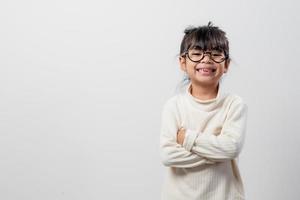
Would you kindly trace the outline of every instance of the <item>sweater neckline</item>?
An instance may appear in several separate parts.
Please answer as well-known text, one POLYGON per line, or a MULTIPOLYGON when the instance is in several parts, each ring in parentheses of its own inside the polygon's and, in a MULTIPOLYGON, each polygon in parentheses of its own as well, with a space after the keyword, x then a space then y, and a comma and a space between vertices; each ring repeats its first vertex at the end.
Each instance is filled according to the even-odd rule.
POLYGON ((217 96, 214 98, 206 100, 202 100, 195 97, 191 94, 191 88, 192 84, 190 83, 189 83, 186 88, 185 91, 185 95, 190 103, 195 107, 202 110, 209 111, 213 110, 221 99, 223 95, 223 89, 221 84, 219 82, 218 87, 218 89, 217 96))

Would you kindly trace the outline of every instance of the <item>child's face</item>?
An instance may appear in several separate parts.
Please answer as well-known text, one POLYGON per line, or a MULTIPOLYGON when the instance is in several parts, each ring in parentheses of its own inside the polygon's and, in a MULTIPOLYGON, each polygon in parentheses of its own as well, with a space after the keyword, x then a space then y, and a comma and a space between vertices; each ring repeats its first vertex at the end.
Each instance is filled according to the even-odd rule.
MULTIPOLYGON (((222 75, 227 72, 229 66, 229 62, 228 60, 222 61, 224 62, 218 63, 216 62, 211 59, 209 54, 204 54, 204 56, 202 60, 198 62, 195 62, 191 61, 187 55, 179 59, 181 69, 186 72, 189 77, 190 78, 192 83, 197 84, 208 86, 211 85, 217 85, 222 75)), ((195 50, 190 50, 191 56, 194 53, 197 57, 197 52, 191 52, 195 50)), ((207 51, 208 53, 212 53, 211 51, 207 51)))

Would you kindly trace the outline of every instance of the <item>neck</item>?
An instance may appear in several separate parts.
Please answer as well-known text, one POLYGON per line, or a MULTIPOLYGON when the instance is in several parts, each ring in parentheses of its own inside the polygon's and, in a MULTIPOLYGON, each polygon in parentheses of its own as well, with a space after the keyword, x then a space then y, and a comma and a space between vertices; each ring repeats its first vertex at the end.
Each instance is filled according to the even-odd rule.
POLYGON ((203 100, 208 100, 216 98, 216 97, 218 93, 218 87, 219 83, 218 83, 215 85, 201 85, 193 83, 191 85, 190 91, 191 95, 198 99, 203 100))

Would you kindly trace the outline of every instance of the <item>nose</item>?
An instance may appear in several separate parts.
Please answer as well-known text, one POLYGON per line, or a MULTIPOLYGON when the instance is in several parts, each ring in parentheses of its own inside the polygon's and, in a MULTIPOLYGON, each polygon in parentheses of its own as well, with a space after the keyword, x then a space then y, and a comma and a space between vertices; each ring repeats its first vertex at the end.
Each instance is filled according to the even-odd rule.
POLYGON ((202 61, 203 62, 208 63, 206 62, 211 62, 211 54, 209 53, 204 53, 202 61))

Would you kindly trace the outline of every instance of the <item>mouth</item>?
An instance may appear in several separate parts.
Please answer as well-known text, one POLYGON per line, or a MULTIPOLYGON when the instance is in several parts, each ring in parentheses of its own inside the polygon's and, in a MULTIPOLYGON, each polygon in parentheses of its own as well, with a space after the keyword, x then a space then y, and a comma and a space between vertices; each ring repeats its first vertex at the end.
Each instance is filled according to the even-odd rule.
POLYGON ((196 70, 196 71, 201 72, 214 72, 217 70, 214 68, 199 68, 197 69, 196 70))
POLYGON ((200 75, 201 76, 214 76, 215 72, 216 72, 216 68, 208 68, 203 67, 201 68, 196 68, 196 74, 200 75))

